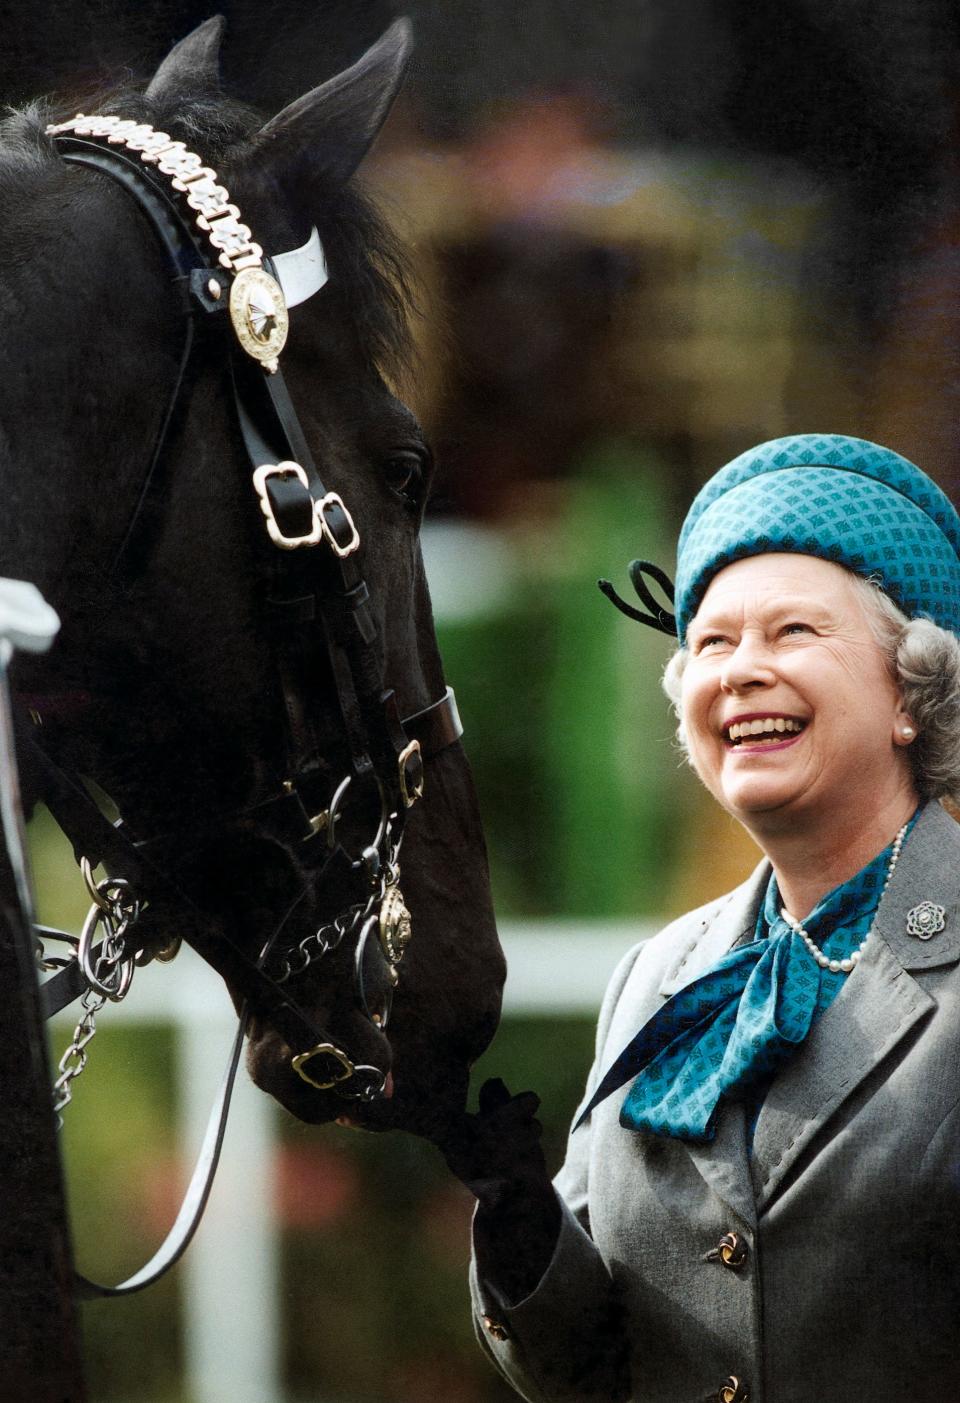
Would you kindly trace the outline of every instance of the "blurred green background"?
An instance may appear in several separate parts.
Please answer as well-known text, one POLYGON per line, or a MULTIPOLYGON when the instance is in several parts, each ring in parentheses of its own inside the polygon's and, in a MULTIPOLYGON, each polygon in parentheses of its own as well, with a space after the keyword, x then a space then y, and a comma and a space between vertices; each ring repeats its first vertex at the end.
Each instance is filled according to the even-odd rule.
MULTIPOLYGON (((815 10, 800 0, 643 5, 461 4, 413 3, 424 51, 364 176, 406 239, 421 287, 420 367, 403 390, 426 424, 441 466, 423 543, 448 677, 457 690, 487 827, 497 907, 508 945, 521 920, 525 951, 542 949, 534 992, 517 990, 494 1044, 474 1071, 540 1092, 548 1158, 555 1167, 590 1063, 594 1008, 551 990, 575 932, 574 975, 600 982, 620 946, 739 880, 756 859, 749 841, 705 800, 675 751, 672 716, 658 684, 669 641, 624 619, 596 591, 602 575, 629 596, 626 562, 640 555, 672 571, 678 523, 698 486, 728 457, 772 435, 817 429, 873 437, 919 461, 956 498, 959 184, 956 169, 956 24, 929 0, 878 0, 868 33, 851 2, 815 10)), ((184 1264, 142 1296, 83 1307, 91 1400, 114 1403, 496 1403, 510 1397, 473 1342, 466 1287, 470 1203, 426 1144, 302 1126, 244 1087, 208 1220, 184 1264), (249 1378, 202 1365, 202 1328, 229 1337, 242 1297, 248 1304, 232 1346, 249 1378), (256 1240, 263 1276, 231 1278, 229 1244, 256 1240), (203 1255, 206 1240, 220 1244, 222 1272, 203 1255)), ((210 997, 211 1042, 185 1052, 187 1013, 160 998, 135 1022, 108 1008, 66 1118, 63 1140, 78 1261, 93 1275, 117 1280, 142 1262, 169 1225, 190 1166, 193 1092, 226 1053, 229 1031, 217 990, 210 997)), ((50 34, 75 32, 91 75, 111 66, 121 30, 107 4, 57 6, 33 69, 8 55, 7 95, 26 96, 36 73, 74 71, 70 43, 50 67, 50 34)), ((69 855, 42 812, 31 827, 41 918, 79 928, 85 909, 69 855)), ((265 87, 293 97, 313 49, 302 36, 316 6, 286 5, 292 28, 266 36, 290 57, 290 74, 256 60, 265 87)), ((372 37, 393 5, 325 6, 372 37)), ((157 5, 156 53, 189 27, 183 6, 157 5)), ((240 81, 250 8, 239 4, 232 74, 240 81)), ((149 71, 144 28, 131 71, 149 71)), ((58 1057, 70 1030, 58 1021, 53 1040, 58 1057)))

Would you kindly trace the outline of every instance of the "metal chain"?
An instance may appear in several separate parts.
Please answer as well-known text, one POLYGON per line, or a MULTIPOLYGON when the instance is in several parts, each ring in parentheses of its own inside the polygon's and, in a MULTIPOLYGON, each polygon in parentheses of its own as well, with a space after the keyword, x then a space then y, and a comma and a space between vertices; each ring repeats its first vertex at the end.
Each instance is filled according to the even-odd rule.
POLYGON ((370 895, 364 904, 357 903, 337 915, 334 920, 321 926, 302 940, 297 947, 277 954, 275 961, 267 963, 267 971, 277 984, 283 984, 291 978, 303 975, 310 966, 341 944, 346 937, 353 934, 383 901, 387 888, 397 882, 399 877, 398 861, 400 840, 392 845, 389 858, 375 877, 370 895))
POLYGON ((89 861, 82 859, 81 868, 85 883, 93 900, 74 954, 87 986, 80 1002, 84 1011, 58 1064, 59 1075, 53 1085, 53 1105, 59 1128, 63 1125, 61 1112, 72 1099, 73 1083, 86 1067, 89 1045, 96 1032, 96 1016, 108 1001, 118 1002, 126 996, 132 981, 135 965, 134 954, 128 954, 128 937, 140 914, 140 903, 130 892, 129 884, 122 878, 107 878, 98 883, 94 882, 89 861), (104 936, 98 947, 95 943, 95 937, 101 928, 104 936))
POLYGON ((277 984, 283 984, 292 977, 302 975, 310 965, 338 946, 346 936, 354 930, 361 916, 371 909, 372 896, 366 907, 356 905, 339 914, 332 922, 323 925, 303 939, 298 946, 284 953, 278 952, 276 963, 268 966, 268 971, 277 984))
MULTIPOLYGON (((81 859, 81 872, 93 901, 72 957, 78 962, 88 987, 80 1000, 84 1012, 58 1065, 59 1075, 53 1086, 53 1101, 59 1129, 64 1124, 60 1113, 72 1101, 73 1083, 86 1067, 90 1042, 96 1034, 96 1016, 108 1001, 118 1002, 127 995, 135 967, 134 955, 127 955, 128 936, 139 916, 141 907, 124 878, 108 878, 96 884, 89 861, 81 859), (93 942, 99 928, 105 932, 99 948, 93 942)), ((278 953, 274 961, 267 962, 267 970, 279 985, 299 975, 353 934, 383 901, 388 888, 398 882, 400 840, 390 844, 388 860, 374 869, 370 894, 365 903, 354 904, 304 938, 295 949, 278 953)), ((40 935, 36 936, 38 961, 46 968, 68 962, 46 960, 40 935)))
POLYGON ((96 1034, 95 1017, 106 1002, 106 998, 89 988, 80 999, 85 1012, 76 1026, 70 1043, 63 1054, 58 1065, 59 1075, 53 1086, 53 1108, 57 1117, 58 1129, 63 1127, 61 1112, 72 1099, 72 1083, 85 1068, 87 1061, 87 1046, 96 1034))

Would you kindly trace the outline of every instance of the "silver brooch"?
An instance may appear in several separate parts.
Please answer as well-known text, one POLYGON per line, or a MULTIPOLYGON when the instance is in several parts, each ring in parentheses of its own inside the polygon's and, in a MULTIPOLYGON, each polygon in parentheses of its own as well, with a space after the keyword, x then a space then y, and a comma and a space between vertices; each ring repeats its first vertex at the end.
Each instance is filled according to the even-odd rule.
POLYGON ((944 930, 946 913, 944 907, 932 901, 926 900, 910 910, 906 919, 906 928, 908 933, 922 940, 927 940, 944 930))

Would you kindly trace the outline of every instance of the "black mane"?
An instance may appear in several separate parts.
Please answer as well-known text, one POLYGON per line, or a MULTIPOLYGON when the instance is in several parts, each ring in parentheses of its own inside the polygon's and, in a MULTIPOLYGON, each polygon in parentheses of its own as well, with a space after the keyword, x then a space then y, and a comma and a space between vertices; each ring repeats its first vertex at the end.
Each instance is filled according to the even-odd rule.
MULTIPOLYGON (((410 264, 400 240, 361 187, 353 181, 345 186, 332 183, 320 192, 320 208, 312 213, 322 240, 333 284, 350 291, 344 300, 359 343, 375 367, 396 383, 403 380, 413 355, 411 320, 417 311, 410 264)), ((140 88, 118 88, 76 104, 38 100, 10 112, 0 124, 0 189, 9 208, 19 205, 17 183, 25 176, 39 176, 57 157, 44 129, 48 123, 67 119, 77 111, 119 114, 146 122, 178 138, 221 172, 227 184, 237 172, 249 173, 243 150, 246 140, 261 127, 264 117, 249 106, 224 97, 179 101, 175 106, 148 101, 140 88)), ((274 202, 284 196, 268 192, 274 202)))

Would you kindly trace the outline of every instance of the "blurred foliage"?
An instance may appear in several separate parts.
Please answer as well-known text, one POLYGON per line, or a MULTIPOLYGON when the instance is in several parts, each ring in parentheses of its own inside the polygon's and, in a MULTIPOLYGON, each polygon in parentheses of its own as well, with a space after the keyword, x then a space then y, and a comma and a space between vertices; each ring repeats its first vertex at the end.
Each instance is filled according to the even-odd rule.
POLYGON ((595 918, 662 912, 685 816, 695 801, 696 784, 675 749, 672 712, 660 689, 660 676, 672 643, 662 635, 625 619, 597 590, 598 574, 610 574, 627 597, 633 598, 625 565, 638 555, 659 562, 669 561, 671 533, 664 468, 648 451, 622 440, 596 444, 575 475, 557 495, 554 518, 510 535, 518 572, 507 604, 495 613, 437 622, 446 675, 456 688, 487 832, 497 909, 501 915, 559 915, 595 918))

